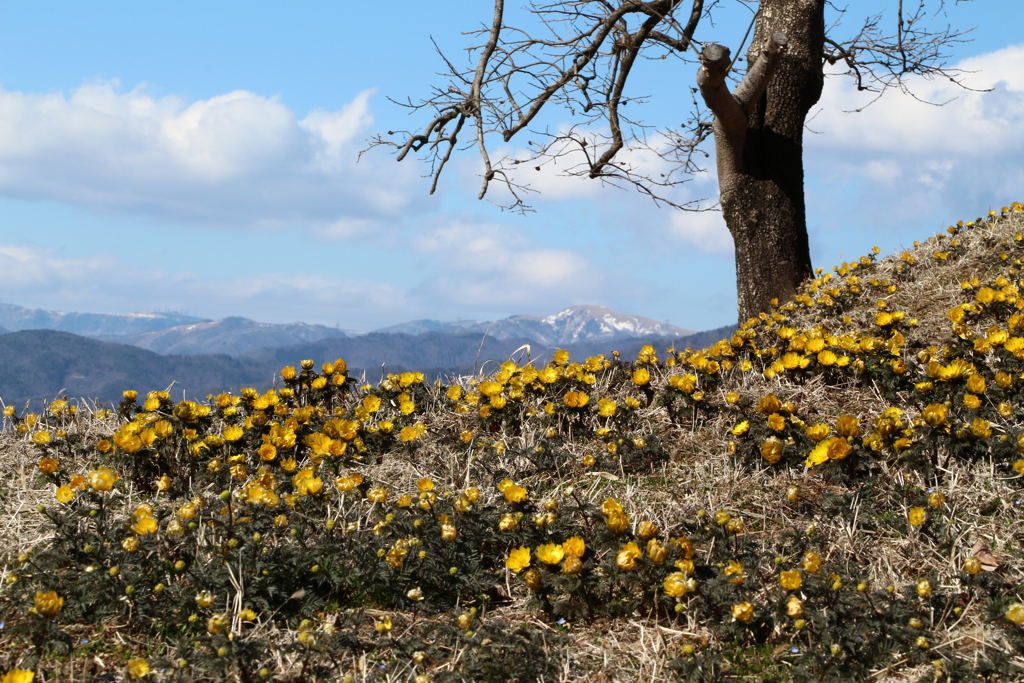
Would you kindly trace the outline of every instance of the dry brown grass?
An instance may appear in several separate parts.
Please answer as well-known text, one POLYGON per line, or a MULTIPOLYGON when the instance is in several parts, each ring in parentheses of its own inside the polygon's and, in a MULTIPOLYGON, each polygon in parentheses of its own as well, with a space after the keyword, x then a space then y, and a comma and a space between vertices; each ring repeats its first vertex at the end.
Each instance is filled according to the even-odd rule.
MULTIPOLYGON (((729 452, 737 413, 725 409, 708 418, 673 420, 665 409, 654 404, 640 408, 636 432, 660 437, 672 457, 649 472, 591 471, 578 467, 534 473, 516 482, 555 498, 572 486, 580 498, 597 503, 610 496, 621 501, 634 524, 650 520, 669 531, 705 512, 725 510, 745 521, 744 534, 762 545, 760 573, 774 573, 774 552, 780 532, 792 528, 812 536, 826 562, 848 557, 870 570, 858 578, 874 587, 893 586, 898 591, 929 573, 939 578, 937 589, 954 590, 960 585, 963 563, 981 542, 991 548, 1003 577, 1018 585, 1024 573, 1024 508, 1020 479, 990 460, 947 459, 931 476, 881 460, 880 483, 845 480, 818 469, 748 464, 729 452), (906 516, 907 503, 891 495, 902 488, 937 489, 947 496, 943 515, 954 521, 958 536, 947 545, 914 529, 860 524, 861 497, 874 487, 885 492, 889 513, 906 516), (837 494, 850 496, 853 518, 828 514, 822 501, 837 494), (800 486, 799 500, 786 500, 787 488, 800 486)), ((908 352, 953 343, 948 311, 971 298, 960 285, 975 277, 988 284, 1001 273, 1019 278, 1019 247, 1004 264, 993 257, 1024 230, 1024 213, 1015 213, 950 236, 940 236, 907 250, 916 262, 911 268, 899 253, 880 260, 865 278, 898 282, 894 292, 866 285, 857 305, 844 314, 831 315, 800 305, 786 312, 786 325, 804 330, 821 324, 832 334, 862 334, 873 329, 878 298, 918 323, 906 329, 908 352), (953 250, 959 256, 943 261, 932 252, 953 250)), ((507 588, 513 601, 490 610, 488 617, 569 635, 574 646, 559 656, 560 681, 676 681, 668 662, 681 657, 684 644, 721 648, 708 624, 693 618, 668 621, 645 615, 560 625, 527 608, 528 595, 510 579, 507 588)), ((459 491, 474 484, 484 489, 483 504, 497 503, 501 496, 487 483, 479 458, 487 458, 487 471, 521 472, 525 465, 515 454, 542 444, 542 430, 524 428, 515 432, 477 433, 473 444, 452 446, 452 440, 428 440, 415 451, 396 453, 362 469, 365 475, 398 491, 414 491, 416 480, 429 476, 441 490, 459 491)), ((854 415, 868 426, 886 407, 903 407, 909 420, 917 414, 910 393, 895 402, 884 398, 884 390, 869 382, 826 383, 820 375, 799 377, 784 372, 766 380, 761 373, 734 371, 715 393, 719 404, 727 390, 754 399, 769 393, 794 402, 804 421, 834 423, 839 415, 854 415)), ((0 523, 0 546, 7 561, 46 542, 48 530, 34 508, 52 499, 52 488, 36 477, 36 452, 26 436, 6 430, 0 442, 0 505, 5 512, 0 523)), ((1007 649, 1006 626, 987 621, 975 604, 967 604, 960 614, 933 615, 937 639, 932 648, 935 659, 981 657, 986 649, 1007 649)), ((474 414, 457 414, 448 408, 439 391, 432 406, 422 407, 431 435, 476 431, 474 414)), ((900 661, 875 672, 874 681, 910 681, 931 673, 900 661)), ((606 381, 592 387, 592 395, 618 399, 639 395, 634 385, 606 381)), ((577 460, 604 447, 598 439, 575 440, 569 435, 563 445, 577 460)), ((82 434, 109 434, 115 427, 113 420, 91 421, 83 409, 80 416, 82 434)), ((1014 438, 1024 431, 1020 410, 994 428, 1014 438)), ((651 383, 663 388, 667 377, 682 370, 661 365, 651 383)), ((365 660, 344 665, 357 680, 368 675, 365 660)), ((484 377, 459 379, 468 392, 484 377)), ((972 360, 980 366, 996 359, 980 352, 972 360)), ((386 680, 407 680, 410 671, 394 671, 386 680)), ((1013 651, 1014 658, 1024 677, 1024 655, 1013 651)), ((107 655, 102 667, 117 668, 116 659, 107 655)), ((289 671, 289 662, 282 655, 279 671, 289 671)), ((775 679, 786 680, 781 664, 775 679)), ((0 580, 12 571, 4 564, 0 580)), ((65 674, 77 664, 64 662, 65 674)), ((985 336, 983 323, 973 332, 985 336)), ((8 604, 0 586, 0 604, 8 604)), ((458 656, 444 666, 457 666, 458 656)))

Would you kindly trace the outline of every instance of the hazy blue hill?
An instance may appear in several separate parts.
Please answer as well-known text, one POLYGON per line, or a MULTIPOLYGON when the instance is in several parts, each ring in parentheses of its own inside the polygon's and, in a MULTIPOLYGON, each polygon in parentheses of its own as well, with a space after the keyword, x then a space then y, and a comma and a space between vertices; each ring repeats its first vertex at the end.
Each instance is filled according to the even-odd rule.
POLYGON ((0 303, 0 325, 12 331, 41 329, 56 330, 92 337, 139 334, 145 332, 186 324, 208 322, 204 319, 175 313, 101 314, 95 313, 67 313, 0 303))
POLYGON ((183 395, 201 398, 212 392, 238 389, 248 385, 269 389, 273 379, 273 369, 259 362, 222 355, 190 356, 165 356, 133 346, 104 342, 64 332, 49 330, 27 330, 0 335, 0 396, 6 404, 20 404, 45 397, 50 399, 66 393, 69 397, 117 401, 124 389, 134 389, 142 393, 152 390, 164 390, 174 382, 173 395, 179 401, 183 395))
POLYGON ((496 339, 475 333, 459 334, 429 332, 417 335, 401 333, 372 333, 353 338, 333 338, 305 344, 252 350, 242 355, 246 359, 283 365, 293 365, 302 359, 312 359, 319 363, 343 357, 350 368, 366 368, 371 373, 385 363, 385 371, 404 369, 426 370, 463 368, 471 371, 479 355, 480 362, 490 359, 504 360, 523 344, 535 343, 525 339, 496 339))
MULTIPOLYGON (((529 358, 540 363, 546 362, 558 347, 523 337, 500 339, 478 333, 462 333, 428 332, 414 335, 402 333, 374 333, 346 339, 327 339, 301 345, 255 349, 245 353, 241 357, 279 367, 296 364, 300 359, 313 359, 317 364, 343 357, 351 370, 366 369, 369 379, 379 379, 374 375, 384 363, 384 372, 398 372, 404 370, 418 370, 433 376, 470 373, 487 361, 504 361, 524 347, 529 346, 529 358)), ((589 356, 600 354, 610 355, 613 350, 618 350, 624 358, 634 358, 644 344, 652 344, 660 353, 672 343, 680 350, 687 347, 702 348, 734 333, 736 326, 727 326, 718 329, 677 338, 649 337, 564 345, 574 360, 582 360, 589 356)))
MULTIPOLYGON (((344 357, 354 377, 365 371, 368 380, 379 381, 381 373, 418 370, 432 378, 469 374, 491 362, 502 362, 518 351, 516 358, 541 363, 549 360, 556 346, 524 338, 498 339, 475 332, 457 333, 430 332, 416 335, 397 333, 373 333, 352 338, 334 337, 307 343, 252 349, 237 357, 224 354, 163 355, 132 345, 112 343, 54 330, 23 330, 0 335, 0 398, 7 404, 23 405, 25 401, 64 396, 117 402, 125 388, 143 392, 166 389, 173 383, 173 398, 202 398, 211 393, 239 390, 242 386, 252 386, 263 391, 273 386, 276 372, 286 365, 297 365, 302 359, 312 359, 318 364, 344 357), (528 355, 521 349, 529 345, 528 355)), ((619 350, 624 359, 633 359, 644 344, 653 344, 660 354, 668 346, 701 348, 732 334, 732 326, 679 338, 652 337, 565 345, 575 360, 619 350)))
POLYGON ((221 354, 238 355, 254 348, 292 345, 316 341, 325 338, 349 336, 346 332, 336 328, 301 323, 283 324, 260 323, 241 317, 228 317, 221 320, 186 324, 127 336, 104 337, 104 341, 129 344, 162 354, 194 355, 199 354, 221 354))

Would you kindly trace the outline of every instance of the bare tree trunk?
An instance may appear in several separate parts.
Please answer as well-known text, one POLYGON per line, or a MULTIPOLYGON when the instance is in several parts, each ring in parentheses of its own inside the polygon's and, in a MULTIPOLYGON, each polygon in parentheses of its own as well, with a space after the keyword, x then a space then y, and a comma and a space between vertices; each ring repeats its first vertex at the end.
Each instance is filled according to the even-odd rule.
POLYGON ((731 96, 724 84, 724 68, 728 61, 706 47, 698 80, 705 99, 715 115, 715 132, 721 202, 726 222, 735 243, 739 318, 741 322, 766 310, 772 299, 792 300, 801 282, 812 275, 806 224, 803 182, 802 137, 806 115, 819 98, 823 87, 824 0, 762 0, 754 37, 748 56, 749 73, 731 96))

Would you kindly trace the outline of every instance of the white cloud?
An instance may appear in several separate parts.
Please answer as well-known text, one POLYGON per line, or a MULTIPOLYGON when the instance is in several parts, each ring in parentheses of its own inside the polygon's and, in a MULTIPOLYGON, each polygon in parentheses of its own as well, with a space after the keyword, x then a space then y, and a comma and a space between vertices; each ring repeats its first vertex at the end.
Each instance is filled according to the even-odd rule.
POLYGON ((420 305, 409 293, 388 283, 369 279, 341 278, 317 274, 269 273, 247 276, 205 278, 189 272, 169 272, 165 269, 141 267, 108 255, 85 258, 65 258, 53 250, 0 244, 0 272, 5 273, 3 301, 27 306, 65 311, 123 313, 146 311, 173 310, 213 318, 237 315, 265 322, 302 322, 334 325, 375 327, 414 317, 420 305))
POLYGON ((670 234, 695 246, 703 252, 726 255, 731 255, 734 250, 734 244, 721 212, 716 209, 703 212, 687 212, 677 211, 671 215, 669 228, 670 234))
POLYGON ((425 229, 408 244, 422 262, 416 269, 420 276, 405 286, 389 283, 387 266, 378 268, 380 275, 335 276, 329 273, 276 271, 205 277, 189 271, 141 266, 115 256, 68 257, 59 250, 0 243, 0 272, 4 273, 3 301, 27 306, 68 311, 122 313, 145 311, 174 310, 213 319, 236 315, 264 322, 310 322, 367 330, 423 317, 450 319, 465 315, 494 319, 518 313, 550 313, 570 305, 597 301, 606 302, 640 287, 629 275, 608 276, 578 252, 535 245, 506 226, 463 220, 425 229))
POLYGON ((456 306, 495 310, 529 310, 536 307, 538 301, 549 301, 554 307, 602 297, 607 288, 606 278, 587 258, 574 251, 561 249, 539 248, 507 226, 462 220, 449 222, 441 226, 423 229, 415 238, 412 246, 426 257, 437 261, 431 270, 437 274, 428 277, 417 291, 427 300, 446 299, 456 306))
POLYGON ((811 127, 824 134, 808 138, 807 152, 880 186, 900 187, 919 182, 938 192, 956 185, 985 185, 1000 169, 995 160, 1008 160, 1012 168, 1021 168, 1019 159, 1024 158, 1024 87, 1024 44, 970 58, 955 66, 967 72, 962 80, 975 91, 966 90, 945 79, 908 78, 907 85, 914 98, 892 91, 860 112, 848 113, 865 107, 873 97, 871 93, 857 93, 850 79, 838 76, 829 78, 811 127))
POLYGON ((368 105, 373 91, 362 92, 338 112, 315 111, 300 120, 280 101, 241 90, 190 103, 173 96, 154 98, 142 86, 120 93, 116 81, 79 87, 68 96, 62 93, 40 94, 0 91, 0 194, 9 198, 55 200, 97 209, 164 220, 196 222, 232 227, 272 227, 282 225, 303 225, 321 229, 327 235, 348 236, 333 226, 352 221, 393 218, 417 209, 425 200, 414 165, 398 165, 386 152, 368 155, 357 165, 357 156, 373 122, 368 105))

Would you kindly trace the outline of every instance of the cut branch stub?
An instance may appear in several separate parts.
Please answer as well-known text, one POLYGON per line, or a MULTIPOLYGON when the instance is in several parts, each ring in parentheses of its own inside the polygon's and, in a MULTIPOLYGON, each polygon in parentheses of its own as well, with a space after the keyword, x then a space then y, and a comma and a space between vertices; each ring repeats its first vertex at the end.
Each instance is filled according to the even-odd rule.
POLYGON ((720 86, 727 74, 731 54, 729 48, 713 43, 704 43, 701 54, 701 62, 702 66, 698 72, 698 85, 703 89, 706 85, 713 88, 720 86))
POLYGON ((761 97, 779 64, 783 53, 788 43, 787 35, 775 31, 765 42, 756 61, 750 68, 740 85, 736 88, 735 97, 745 109, 761 97))

